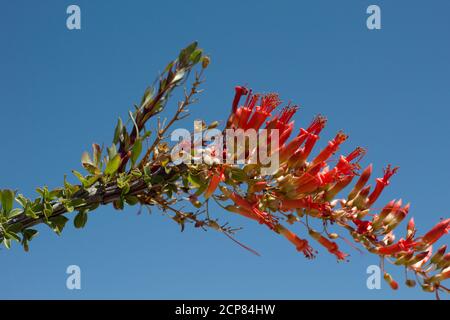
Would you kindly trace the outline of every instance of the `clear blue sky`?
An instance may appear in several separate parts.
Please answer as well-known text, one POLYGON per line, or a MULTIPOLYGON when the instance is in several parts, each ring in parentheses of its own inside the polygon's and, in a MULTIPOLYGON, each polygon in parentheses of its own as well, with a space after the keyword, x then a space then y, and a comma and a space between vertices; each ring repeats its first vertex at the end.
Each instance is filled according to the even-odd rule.
MULTIPOLYGON (((450 1, 440 1, 260 1, 52 1, 1 1, 0 6, 0 142, 0 187, 16 188, 30 197, 38 186, 45 184, 55 187, 61 184, 64 174, 80 167, 80 154, 94 142, 110 143, 117 116, 125 118, 128 110, 139 100, 144 89, 181 47, 196 39, 212 58, 201 103, 192 109, 192 117, 213 121, 227 116, 235 85, 245 83, 260 91, 278 91, 285 100, 291 99, 303 107, 296 117, 297 125, 305 125, 319 112, 330 118, 321 143, 342 128, 351 136, 343 151, 359 145, 366 146, 369 152, 363 163, 374 162, 376 174, 389 162, 402 167, 378 203, 383 204, 394 197, 413 202, 411 211, 421 233, 449 214, 450 182, 449 156, 450 56, 450 1), (82 10, 82 31, 66 30, 66 7, 74 2, 82 10), (370 31, 366 28, 366 6, 376 3, 382 9, 382 30, 370 31)), ((336 263, 335 258, 321 250, 317 260, 307 261, 282 238, 255 224, 214 209, 216 216, 226 217, 234 225, 246 227, 237 237, 261 253, 261 257, 253 256, 220 234, 187 228, 185 232, 158 212, 138 216, 136 207, 118 213, 108 206, 91 213, 86 229, 76 231, 70 222, 60 239, 45 226, 39 228, 40 234, 31 244, 31 253, 24 253, 20 247, 0 251, 1 298, 265 298, 308 299, 313 298, 422 299, 434 298, 416 289, 403 288, 393 293, 383 281, 381 290, 366 289, 366 266, 379 262, 376 257, 358 252, 344 245, 352 257, 349 263, 336 263), (66 266, 78 264, 82 271, 82 290, 66 290, 66 266)), ((393 273, 402 284, 402 269, 393 273)))

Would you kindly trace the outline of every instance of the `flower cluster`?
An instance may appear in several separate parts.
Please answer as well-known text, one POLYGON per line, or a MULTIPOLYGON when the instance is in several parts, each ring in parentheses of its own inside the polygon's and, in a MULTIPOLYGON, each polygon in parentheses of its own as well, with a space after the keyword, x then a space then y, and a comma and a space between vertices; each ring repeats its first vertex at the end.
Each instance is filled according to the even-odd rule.
MULTIPOLYGON (((276 109, 282 104, 278 94, 256 94, 246 87, 237 86, 226 128, 247 130, 251 129, 268 131, 267 144, 271 145, 275 136, 271 133, 277 130, 278 148, 272 151, 278 153, 279 161, 279 169, 272 175, 259 174, 260 165, 249 162, 238 168, 225 164, 215 164, 205 194, 206 198, 210 198, 216 189, 221 190, 214 198, 219 201, 232 201, 223 208, 263 224, 273 231, 283 236, 308 258, 313 258, 316 252, 305 236, 301 237, 285 226, 299 223, 304 226, 305 234, 340 260, 345 260, 348 254, 343 252, 335 240, 344 237, 328 231, 328 226, 335 225, 345 228, 353 239, 367 250, 396 265, 401 265, 418 276, 421 280, 420 284, 425 291, 448 291, 440 282, 450 277, 450 253, 445 253, 446 245, 442 246, 433 254, 432 245, 450 230, 450 219, 443 220, 423 236, 417 236, 413 218, 407 224, 407 236, 396 241, 393 231, 408 216, 409 204, 403 205, 402 200, 392 200, 380 211, 374 208, 375 203, 398 169, 389 165, 385 168, 383 176, 376 179, 374 188, 368 184, 372 173, 372 164, 362 170, 359 163, 366 151, 360 147, 346 155, 335 156, 339 148, 348 138, 343 132, 339 132, 314 156, 313 151, 327 120, 319 114, 307 128, 301 128, 294 134, 294 123, 292 119, 299 107, 288 105, 277 112, 276 109), (313 219, 321 221, 323 231, 318 231, 313 228, 311 223, 313 219), (234 179, 236 170, 241 170, 243 174, 234 179), (346 189, 354 179, 356 182, 351 190, 346 189), (246 100, 240 105, 243 96, 246 100), (339 196, 343 191, 348 194, 339 196)), ((384 277, 391 287, 395 289, 399 286, 389 273, 385 272, 384 277)), ((415 280, 407 279, 406 284, 410 286, 415 285, 415 280)), ((251 154, 253 150, 246 150, 245 155, 251 154)))

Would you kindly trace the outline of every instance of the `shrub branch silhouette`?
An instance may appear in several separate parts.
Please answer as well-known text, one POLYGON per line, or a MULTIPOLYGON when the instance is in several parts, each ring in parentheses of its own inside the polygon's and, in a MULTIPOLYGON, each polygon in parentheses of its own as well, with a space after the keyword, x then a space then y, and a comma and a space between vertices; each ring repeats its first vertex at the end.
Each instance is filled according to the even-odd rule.
MULTIPOLYGON (((277 139, 280 165, 275 174, 263 174, 261 163, 247 162, 253 151, 245 144, 244 151, 225 145, 224 153, 218 154, 211 148, 201 145, 205 161, 176 164, 170 160, 173 149, 164 141, 172 124, 188 115, 188 106, 196 102, 209 60, 195 42, 182 50, 177 59, 169 63, 153 85, 146 90, 141 102, 129 116, 128 127, 119 117, 112 145, 105 150, 95 143, 90 154, 86 152, 82 155, 82 165, 88 174, 72 171, 80 183, 73 186, 64 176, 64 186, 50 191, 47 187, 38 188, 39 198, 30 199, 10 189, 1 189, 0 240, 9 249, 13 240, 19 242, 29 251, 29 243, 38 233, 32 226, 44 223, 60 235, 68 219, 65 214, 77 212, 73 223, 78 229, 85 226, 89 213, 101 205, 112 203, 115 209, 123 209, 125 205, 157 206, 183 229, 186 223, 192 223, 196 228, 213 229, 223 233, 248 250, 257 253, 236 240, 233 236, 237 230, 212 218, 208 211, 208 203, 211 199, 228 211, 256 221, 284 237, 309 259, 317 253, 311 246, 308 240, 301 238, 285 226, 298 224, 311 239, 342 261, 347 257, 335 240, 339 238, 350 242, 342 236, 329 231, 331 226, 346 232, 357 243, 366 250, 381 257, 381 265, 385 279, 394 290, 399 285, 385 269, 385 261, 405 268, 407 277, 405 282, 407 286, 419 285, 426 292, 449 292, 442 282, 450 277, 450 254, 443 245, 433 252, 432 246, 450 229, 450 218, 444 219, 422 236, 417 236, 413 218, 407 223, 406 236, 396 241, 393 231, 407 216, 410 204, 402 205, 402 200, 392 200, 379 212, 372 206, 397 170, 387 165, 383 177, 377 178, 373 190, 368 184, 372 171, 372 164, 362 171, 359 162, 366 152, 361 147, 332 161, 333 156, 348 137, 340 131, 315 157, 311 157, 313 149, 326 122, 325 117, 317 116, 306 129, 301 128, 297 135, 289 140, 294 128, 291 119, 298 107, 290 105, 276 112, 281 102, 276 94, 254 94, 246 87, 237 86, 231 110, 225 129, 259 130, 264 129, 269 133, 264 143, 268 149, 277 139), (184 97, 170 120, 161 122, 159 118, 153 132, 145 127, 150 119, 154 119, 166 106, 172 93, 178 87, 184 87, 184 97), (244 156, 244 164, 229 164, 222 161, 225 156, 244 156), (177 204, 189 201, 196 209, 190 212, 178 208, 177 204), (356 183, 346 197, 337 197, 355 178, 356 183), (188 84, 190 73, 195 73, 193 82, 188 84), (313 229, 314 220, 319 222, 320 228, 313 229), (415 280, 408 278, 408 274, 414 274, 415 280), (239 105, 244 96, 245 102, 239 105)), ((202 132, 218 127, 219 123, 215 122, 209 125, 202 123, 202 132)))

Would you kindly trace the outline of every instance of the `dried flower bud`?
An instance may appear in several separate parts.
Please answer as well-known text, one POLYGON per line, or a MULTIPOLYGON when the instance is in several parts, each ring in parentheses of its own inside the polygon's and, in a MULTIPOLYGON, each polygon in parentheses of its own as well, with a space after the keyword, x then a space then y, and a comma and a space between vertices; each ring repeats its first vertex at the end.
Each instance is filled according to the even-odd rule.
POLYGON ((207 68, 210 62, 210 57, 208 56, 204 56, 202 59, 202 68, 205 69, 207 68))

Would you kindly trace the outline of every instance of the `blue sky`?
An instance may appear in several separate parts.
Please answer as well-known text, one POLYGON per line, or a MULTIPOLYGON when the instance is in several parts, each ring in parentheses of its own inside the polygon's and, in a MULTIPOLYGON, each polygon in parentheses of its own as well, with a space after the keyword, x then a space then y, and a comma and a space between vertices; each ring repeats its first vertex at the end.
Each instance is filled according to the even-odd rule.
MULTIPOLYGON (((450 197, 449 143, 450 57, 448 1, 297 1, 230 1, 213 3, 209 1, 48 1, 5 1, 0 4, 0 137, 2 148, 0 160, 0 187, 14 188, 31 197, 38 186, 57 187, 70 169, 80 169, 80 156, 93 142, 110 143, 115 122, 138 102, 145 88, 179 49, 195 39, 212 58, 200 103, 191 109, 193 117, 211 121, 227 117, 235 85, 248 84, 258 91, 277 91, 286 100, 302 105, 295 122, 306 126, 315 114, 321 113, 330 118, 321 143, 342 129, 351 136, 342 151, 361 145, 369 150, 363 164, 374 163, 375 172, 379 174, 388 162, 401 167, 379 201, 381 205, 396 197, 412 203, 411 210, 421 233, 449 214, 447 201, 450 197), (67 6, 73 3, 81 6, 82 30, 68 31, 65 24, 67 6), (369 31, 366 27, 366 8, 371 4, 379 4, 382 14, 382 30, 369 31)), ((220 234, 189 229, 180 234, 178 226, 159 213, 137 215, 136 207, 117 212, 110 207, 104 207, 91 214, 86 229, 76 231, 70 222, 60 239, 45 226, 39 228, 40 234, 31 244, 31 252, 25 253, 17 245, 11 250, 0 250, 1 298, 131 298, 168 299, 172 298, 339 299, 430 299, 434 296, 404 286, 394 293, 383 281, 381 290, 367 290, 367 266, 378 263, 377 258, 343 246, 352 255, 349 263, 337 263, 334 257, 321 250, 317 259, 308 262, 280 237, 255 224, 214 209, 214 213, 245 229, 237 237, 261 253, 261 257, 253 256, 220 234), (66 290, 66 267, 72 264, 80 265, 82 275, 82 290, 66 290)), ((391 269, 399 282, 403 282, 401 270, 391 269)))

